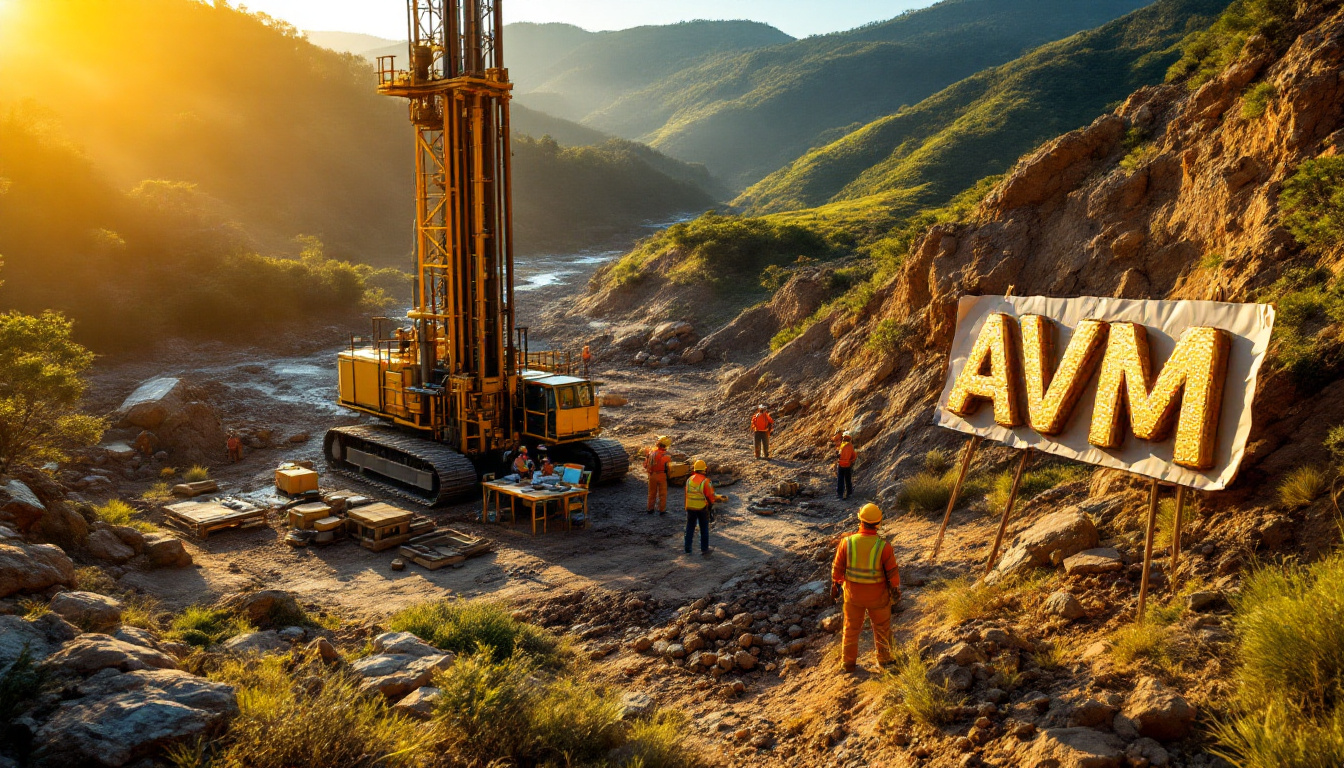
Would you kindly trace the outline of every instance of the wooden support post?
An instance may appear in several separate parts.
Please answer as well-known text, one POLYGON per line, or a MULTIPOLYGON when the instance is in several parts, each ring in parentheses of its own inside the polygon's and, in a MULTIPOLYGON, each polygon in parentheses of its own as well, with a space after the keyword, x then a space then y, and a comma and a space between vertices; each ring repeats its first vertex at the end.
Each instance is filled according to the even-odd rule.
POLYGON ((946 529, 950 521, 950 517, 957 502, 974 455, 982 437, 974 434, 964 450, 958 476, 953 488, 937 538, 929 562, 936 562, 943 542, 946 529))
POLYGON ((1175 499, 1175 506, 1172 537, 1170 552, 1171 558, 1169 575, 1174 585, 1181 552, 1181 538, 1186 491, 1186 487, 1182 485, 1177 487, 1175 499))
POLYGON ((1151 569, 1159 495, 1159 480, 1153 479, 1150 487, 1147 526, 1142 573, 1137 614, 1137 621, 1142 621, 1145 615, 1146 601, 1151 569))
POLYGON ((1032 452, 1031 447, 1023 450, 1013 481, 1009 497, 1005 506, 992 550, 986 564, 986 574, 992 571, 997 563, 998 556, 1010 517, 1016 502, 1022 478, 1032 452))

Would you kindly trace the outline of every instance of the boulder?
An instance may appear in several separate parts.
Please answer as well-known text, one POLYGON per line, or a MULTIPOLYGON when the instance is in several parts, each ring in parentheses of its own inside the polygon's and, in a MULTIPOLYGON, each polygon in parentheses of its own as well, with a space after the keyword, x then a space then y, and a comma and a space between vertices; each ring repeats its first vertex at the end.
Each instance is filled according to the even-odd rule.
POLYGON ((351 671, 362 680, 360 687, 365 693, 378 692, 390 700, 396 701, 412 691, 430 684, 435 673, 450 668, 455 657, 451 654, 420 656, 392 653, 381 653, 362 658, 351 664, 351 671))
POLYGON ((1135 723, 1139 733, 1143 736, 1163 741, 1172 741, 1185 738, 1190 732, 1197 713, 1195 708, 1188 701, 1155 678, 1147 677, 1139 679, 1122 713, 1135 723))
POLYGON ((283 652, 291 649, 292 645, 273 630, 265 630, 236 636, 228 640, 221 645, 222 652, 238 655, 262 655, 268 653, 283 652))
POLYGON ((128 545, 109 528, 101 528, 96 530, 89 536, 86 546, 87 551, 90 556, 117 564, 123 564, 135 556, 135 550, 128 545))
POLYGON ((1024 573, 1034 568, 1049 565, 1053 556, 1064 559, 1097 546, 1099 538, 1096 528, 1088 516, 1075 507, 1044 516, 1019 536, 1009 550, 986 579, 986 583, 992 584, 1005 577, 1024 573))
POLYGON ((1124 565, 1118 551, 1111 548, 1097 548, 1083 551, 1075 555, 1065 558, 1063 563, 1067 575, 1085 575, 1123 570, 1124 565))
POLYGON ((75 579, 75 566, 63 550, 56 546, 45 544, 29 544, 15 538, 0 538, 0 599, 19 592, 43 591, 54 586, 73 586, 75 579))
POLYGON ((223 458, 227 438, 218 410, 210 404, 198 400, 187 403, 166 418, 158 432, 164 444, 173 455, 184 460, 204 463, 223 458))
POLYGON ((36 539, 57 544, 67 549, 72 549, 85 546, 89 533, 89 526, 87 521, 67 503, 60 501, 51 501, 47 506, 47 511, 34 525, 30 532, 36 539))
POLYGON ((419 719, 428 720, 433 716, 436 703, 442 696, 442 690, 432 686, 424 686, 411 692, 393 706, 394 711, 419 719))
POLYGON ((122 625, 113 635, 114 639, 127 643, 157 650, 162 650, 152 634, 142 628, 126 626, 122 625))
POLYGON ((37 730, 34 741, 39 761, 46 766, 123 766, 138 760, 155 758, 172 745, 190 743, 213 734, 239 711, 233 687, 171 669, 138 670, 94 679, 79 687, 82 697, 62 703, 56 713, 37 730))
POLYGON ((250 593, 238 593, 227 596, 219 602, 219 607, 230 611, 259 627, 271 627, 277 623, 282 626, 291 624, 293 617, 301 615, 302 611, 293 595, 283 590, 264 590, 250 593))
POLYGON ((965 691, 971 688, 974 681, 971 670, 951 662, 945 662, 934 667, 927 672, 926 677, 931 682, 950 691, 965 691))
POLYGON ((143 541, 143 553, 149 561, 150 565, 156 568, 181 568, 190 566, 194 563, 192 557, 180 539, 170 535, 158 533, 144 534, 143 541))
POLYGON ((340 658, 340 654, 333 644, 324 637, 318 637, 312 641, 307 645, 308 650, 318 655, 324 662, 331 663, 340 658))
POLYGON ((124 401, 115 414, 119 427, 139 427, 146 430, 158 430, 170 414, 179 410, 189 398, 186 385, 179 378, 161 377, 148 380, 140 384, 124 401))
POLYGON ((1206 612, 1227 606, 1225 592, 1205 590, 1194 592, 1186 596, 1187 607, 1194 612, 1206 612))
POLYGON ((1170 755, 1162 745, 1153 739, 1144 737, 1138 739, 1127 746, 1126 755, 1130 761, 1131 765, 1142 765, 1144 761, 1153 768, 1166 768, 1170 763, 1170 755))
POLYGON ((60 593, 53 598, 50 604, 50 610, 64 618, 72 624, 91 632, 100 632, 111 629, 120 624, 123 607, 122 603, 114 598, 90 592, 74 591, 60 593))
POLYGON ((1022 749, 1017 765, 1046 768, 1120 768, 1124 763, 1124 744, 1117 736, 1084 727, 1046 729, 1022 749))
POLYGON ((655 712, 655 703, 652 697, 646 693, 627 691, 622 694, 620 703, 621 707, 621 719, 628 720, 647 718, 655 712))
POLYGON ((738 652, 731 657, 736 667, 744 671, 750 671, 757 665, 757 658, 745 650, 738 652))
POLYGON ((938 659, 939 664, 949 663, 960 666, 968 666, 972 664, 986 662, 986 656, 974 646, 968 643, 962 642, 954 645, 942 654, 938 659))
POLYGON ((31 622, 15 615, 0 615, 0 675, 7 671, 26 649, 31 661, 40 662, 59 649, 62 644, 68 642, 78 636, 79 630, 56 614, 48 613, 31 622))
POLYGON ((48 657, 46 666, 59 674, 86 677, 105 669, 114 669, 125 672, 154 668, 161 669, 177 669, 177 663, 173 658, 156 650, 120 641, 107 635, 90 633, 79 636, 48 657))
POLYGON ((0 486, 0 524, 10 527, 21 533, 27 533, 41 518, 47 511, 46 507, 26 484, 16 479, 12 479, 0 486))
POLYGON ((1069 621, 1086 617, 1086 611, 1079 600, 1068 590, 1058 590, 1049 596, 1042 607, 1049 613, 1069 621))
POLYGON ((145 535, 134 528, 128 526, 108 525, 107 528, 135 553, 139 554, 143 551, 145 543, 145 535))
POLYGON ((380 653, 399 654, 422 657, 442 655, 443 651, 428 644, 412 633, 404 632, 389 632, 376 637, 373 642, 374 650, 380 653))

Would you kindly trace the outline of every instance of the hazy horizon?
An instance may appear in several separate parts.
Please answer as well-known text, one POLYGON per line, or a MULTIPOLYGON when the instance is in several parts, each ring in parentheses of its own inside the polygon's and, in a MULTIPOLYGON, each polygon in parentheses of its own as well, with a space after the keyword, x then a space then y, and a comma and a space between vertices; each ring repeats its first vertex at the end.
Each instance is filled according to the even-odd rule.
MULTIPOLYGON (((591 31, 607 31, 646 25, 659 25, 699 19, 725 20, 744 19, 767 23, 796 38, 836 32, 895 17, 906 10, 932 5, 935 0, 847 0, 822 6, 802 0, 692 0, 674 5, 652 0, 504 0, 505 22, 569 23, 591 31)), ((284 20, 303 30, 327 32, 361 33, 396 40, 405 38, 405 4, 403 0, 251 0, 240 5, 284 20)))

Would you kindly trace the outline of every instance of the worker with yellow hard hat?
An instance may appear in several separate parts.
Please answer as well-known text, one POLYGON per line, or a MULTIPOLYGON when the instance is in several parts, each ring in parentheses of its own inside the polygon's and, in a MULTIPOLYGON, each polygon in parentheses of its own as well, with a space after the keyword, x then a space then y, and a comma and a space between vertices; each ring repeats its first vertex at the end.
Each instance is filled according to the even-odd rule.
POLYGON ((696 525, 700 525, 700 544, 702 555, 708 555, 712 550, 709 544, 709 531, 710 521, 713 514, 713 504, 717 501, 725 501, 727 497, 716 495, 707 474, 707 464, 702 460, 696 460, 693 465, 693 471, 686 483, 685 500, 687 519, 684 546, 685 553, 690 555, 696 525))
POLYGON ((660 515, 666 515, 668 487, 668 470, 671 460, 667 450, 671 443, 671 438, 667 436, 660 436, 654 449, 647 453, 644 466, 648 477, 648 498, 646 514, 653 514, 656 509, 660 515))
POLYGON ((854 671, 857 662, 859 637, 866 617, 871 622, 878 661, 884 665, 892 660, 891 637, 891 607, 901 598, 899 569, 892 546, 877 534, 877 528, 884 516, 875 504, 867 503, 858 512, 859 532, 839 540, 832 570, 832 597, 838 600, 843 593, 842 663, 845 671, 854 671))

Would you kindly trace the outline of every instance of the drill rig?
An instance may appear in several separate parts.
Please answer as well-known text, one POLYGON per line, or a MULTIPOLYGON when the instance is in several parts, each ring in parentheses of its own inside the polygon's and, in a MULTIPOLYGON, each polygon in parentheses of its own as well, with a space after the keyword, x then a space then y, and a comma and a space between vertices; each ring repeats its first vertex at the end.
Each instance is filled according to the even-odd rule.
POLYGON ((628 472, 629 457, 618 441, 601 438, 597 386, 569 356, 554 352, 528 352, 527 328, 515 328, 510 133, 511 86, 503 60, 501 0, 408 0, 409 70, 397 70, 393 56, 378 59, 379 93, 406 99, 415 134, 415 306, 404 319, 373 318, 373 335, 361 346, 357 338, 338 357, 340 406, 378 417, 380 425, 333 428, 325 435, 324 450, 329 467, 430 507, 471 492, 482 475, 503 467, 505 452, 526 445, 548 445, 555 462, 583 463, 595 483, 618 480, 628 472))

